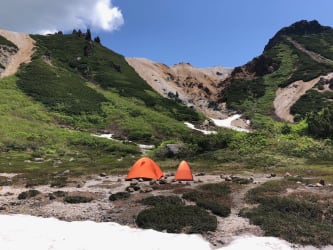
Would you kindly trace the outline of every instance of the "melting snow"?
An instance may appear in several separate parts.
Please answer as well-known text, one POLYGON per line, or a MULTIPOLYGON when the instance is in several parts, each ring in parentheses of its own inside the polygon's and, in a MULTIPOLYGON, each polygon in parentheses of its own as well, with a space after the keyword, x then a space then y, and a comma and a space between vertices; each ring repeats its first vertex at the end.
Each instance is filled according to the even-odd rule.
MULTIPOLYGON (((120 225, 112 222, 103 222, 99 223, 90 221, 81 221, 67 222, 52 218, 44 218, 25 215, 0 215, 0 248, 4 250, 20 250, 24 249, 43 250, 101 250, 120 249, 124 250, 131 249, 160 250, 180 249, 203 250, 212 250, 210 244, 199 235, 173 234, 159 232, 152 230, 143 230, 120 225)), ((272 237, 238 236, 228 245, 217 250, 251 249, 262 250, 287 250, 295 249, 289 242, 272 237)), ((317 249, 312 247, 296 248, 299 249, 317 249)), ((327 247, 322 249, 328 250, 333 248, 327 247)))
MULTIPOLYGON (((242 116, 238 114, 236 114, 234 115, 229 117, 225 119, 216 119, 210 118, 210 120, 212 120, 216 126, 221 127, 229 128, 240 132, 250 132, 250 130, 234 126, 231 123, 235 120, 240 118, 242 116)), ((185 125, 189 128, 194 130, 199 131, 207 135, 212 134, 216 134, 217 132, 215 131, 203 130, 195 128, 196 127, 192 124, 188 122, 185 122, 185 125)))
POLYGON ((232 122, 233 121, 240 118, 241 116, 240 114, 236 114, 234 115, 229 117, 225 119, 214 119, 210 118, 214 123, 216 126, 228 128, 241 132, 250 132, 250 130, 242 128, 241 128, 234 126, 231 124, 232 122))

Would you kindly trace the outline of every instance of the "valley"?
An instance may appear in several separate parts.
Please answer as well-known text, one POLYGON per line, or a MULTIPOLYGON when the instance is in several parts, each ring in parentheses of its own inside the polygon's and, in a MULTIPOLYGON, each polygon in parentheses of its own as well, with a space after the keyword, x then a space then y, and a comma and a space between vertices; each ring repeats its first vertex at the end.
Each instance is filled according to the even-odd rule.
MULTIPOLYGON (((47 35, 32 35, 0 30, 0 187, 0 214, 28 214, 70 221, 76 220, 111 221, 138 228, 137 218, 142 211, 162 213, 164 208, 144 206, 136 201, 144 198, 177 196, 183 203, 170 207, 170 211, 189 211, 209 219, 211 224, 200 223, 192 230, 198 230, 216 249, 230 242, 232 237, 246 233, 278 237, 295 244, 323 247, 333 245, 332 225, 333 143, 333 103, 332 85, 333 75, 333 28, 321 26, 318 21, 302 21, 281 29, 268 43, 262 54, 241 66, 233 68, 218 66, 202 69, 183 62, 170 66, 142 58, 127 58, 103 46, 100 41, 93 40, 85 33, 74 30, 71 34, 56 33, 47 35), (127 182, 123 180, 133 162, 143 156, 148 156, 157 161, 165 174, 162 180, 127 182), (196 178, 193 182, 177 182, 173 180, 173 173, 181 159, 187 159, 196 178), (111 201, 109 196, 118 194, 129 199, 111 201), (137 185, 140 189, 127 191, 137 185)), ((167 225, 162 229, 152 223, 147 228, 192 233, 191 225, 183 226, 180 230, 167 225)))

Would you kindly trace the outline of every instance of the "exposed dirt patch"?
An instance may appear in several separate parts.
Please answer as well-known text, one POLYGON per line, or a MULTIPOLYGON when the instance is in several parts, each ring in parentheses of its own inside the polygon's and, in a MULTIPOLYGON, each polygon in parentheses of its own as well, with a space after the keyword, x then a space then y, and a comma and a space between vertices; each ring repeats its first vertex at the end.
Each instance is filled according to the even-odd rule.
POLYGON ((294 117, 291 113, 290 115, 290 109, 295 102, 303 95, 309 90, 313 88, 320 79, 321 78, 323 78, 329 80, 333 78, 333 73, 330 73, 325 76, 321 76, 307 82, 305 82, 301 80, 293 83, 284 88, 279 88, 276 92, 276 96, 274 102, 274 106, 276 115, 281 119, 288 122, 293 122, 294 117))
MULTIPOLYGON (((190 63, 182 63, 176 64, 170 67, 164 64, 158 63, 142 58, 126 58, 127 61, 146 82, 151 85, 153 89, 163 96, 170 98, 177 98, 179 99, 188 106, 193 107, 207 115, 205 116, 220 119, 226 117, 219 111, 214 111, 214 107, 209 108, 209 106, 216 102, 220 91, 219 83, 225 79, 231 74, 232 68, 227 68, 219 66, 202 69, 193 67, 190 63)), ((216 108, 225 109, 222 103, 216 108)))
POLYGON ((22 63, 27 63, 31 61, 31 57, 33 53, 33 50, 35 41, 27 34, 2 30, 0 28, 0 35, 4 37, 8 40, 15 44, 18 48, 19 49, 17 53, 11 56, 8 61, 8 64, 5 69, 0 75, 0 77, 4 77, 9 76, 15 74, 22 63))

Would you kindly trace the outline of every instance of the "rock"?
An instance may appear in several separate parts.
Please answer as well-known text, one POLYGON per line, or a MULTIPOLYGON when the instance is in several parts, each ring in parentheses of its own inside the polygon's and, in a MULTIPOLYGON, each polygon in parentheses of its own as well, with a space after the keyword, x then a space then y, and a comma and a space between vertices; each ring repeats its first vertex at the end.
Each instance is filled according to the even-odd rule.
POLYGON ((169 154, 173 155, 177 155, 178 154, 180 150, 182 145, 180 144, 167 144, 165 145, 167 150, 169 153, 169 154))
POLYGON ((66 170, 61 173, 63 174, 66 175, 64 174, 69 174, 70 172, 70 170, 66 170))
POLYGON ((197 176, 205 176, 207 174, 203 172, 201 172, 196 175, 197 176))
POLYGON ((288 172, 286 172, 284 176, 285 177, 290 177, 292 175, 288 172))
POLYGON ((118 177, 117 182, 121 182, 122 181, 120 177, 119 179, 118 177))
POLYGON ((322 184, 320 185, 325 186, 325 182, 322 178, 319 182, 319 184, 322 184))
POLYGON ((159 181, 159 184, 167 184, 168 183, 167 180, 164 179, 163 181, 163 179, 159 181))
POLYGON ((52 200, 56 199, 56 197, 53 193, 49 193, 48 196, 50 200, 52 200))
POLYGON ((276 174, 275 173, 271 173, 270 176, 272 177, 276 177, 276 174))
POLYGON ((144 181, 143 178, 139 178, 138 182, 143 182, 144 181))
POLYGON ((131 193, 135 191, 134 188, 129 186, 129 187, 126 188, 126 191, 131 193))
POLYGON ((35 158, 34 159, 35 162, 40 162, 44 161, 44 158, 39 157, 37 157, 35 158))
POLYGON ((155 185, 157 183, 156 180, 152 180, 148 183, 151 185, 155 185))
POLYGON ((154 191, 153 190, 153 188, 149 187, 143 187, 140 191, 140 193, 146 193, 154 191))
POLYGON ((232 178, 227 176, 227 177, 224 178, 226 182, 227 181, 232 181, 232 178))
POLYGON ((316 182, 315 187, 323 187, 323 185, 319 183, 317 183, 316 182))
POLYGON ((130 186, 133 186, 131 187, 138 185, 139 181, 135 179, 133 179, 130 184, 130 186))
POLYGON ((104 173, 100 173, 99 176, 102 177, 106 177, 107 175, 107 174, 103 172, 104 173))

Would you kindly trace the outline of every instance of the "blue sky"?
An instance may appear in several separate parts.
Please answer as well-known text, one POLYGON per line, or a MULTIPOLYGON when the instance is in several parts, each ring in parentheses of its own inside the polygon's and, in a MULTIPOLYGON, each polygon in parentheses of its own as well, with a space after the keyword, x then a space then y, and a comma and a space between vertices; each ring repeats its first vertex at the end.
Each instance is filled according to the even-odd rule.
POLYGON ((333 0, 327 0, 232 0, 117 0, 112 3, 120 8, 124 18, 124 24, 116 31, 111 34, 101 34, 103 44, 128 57, 144 57, 170 65, 184 61, 198 67, 206 67, 218 65, 227 66, 240 66, 262 53, 264 47, 272 36, 280 29, 302 19, 311 20, 316 19, 324 26, 333 26, 333 0))
POLYGON ((57 31, 71 32, 74 28, 91 29, 93 36, 100 36, 102 44, 127 57, 143 57, 170 65, 182 62, 188 62, 197 67, 206 67, 218 65, 227 66, 240 66, 261 54, 268 41, 278 30, 300 20, 317 20, 323 25, 333 27, 333 0, 70 0, 24 0, 1 1, 0 16, 0 28, 27 33, 51 33, 57 31))

